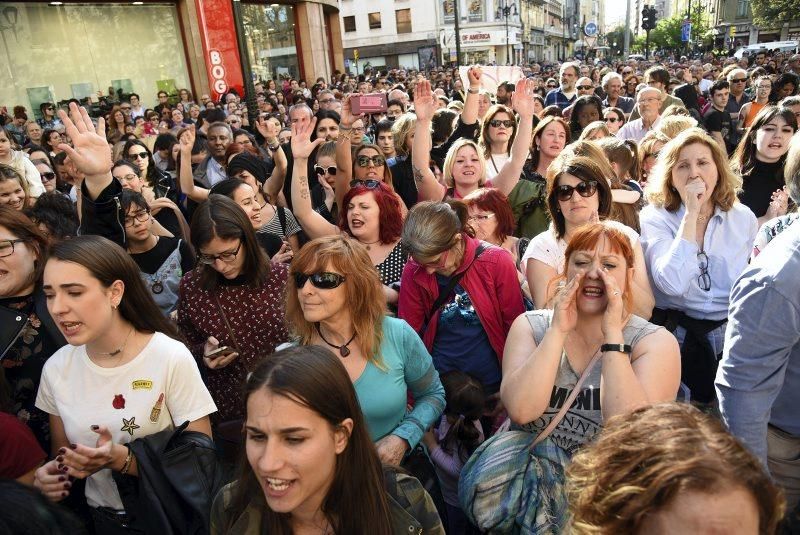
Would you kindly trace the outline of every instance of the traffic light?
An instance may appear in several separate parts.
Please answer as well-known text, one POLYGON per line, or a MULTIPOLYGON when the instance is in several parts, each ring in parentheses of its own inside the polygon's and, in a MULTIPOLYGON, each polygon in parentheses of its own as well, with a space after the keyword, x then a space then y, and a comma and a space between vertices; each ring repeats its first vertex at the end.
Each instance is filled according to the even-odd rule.
POLYGON ((656 10, 654 6, 645 5, 642 10, 642 28, 649 31, 656 28, 656 10))

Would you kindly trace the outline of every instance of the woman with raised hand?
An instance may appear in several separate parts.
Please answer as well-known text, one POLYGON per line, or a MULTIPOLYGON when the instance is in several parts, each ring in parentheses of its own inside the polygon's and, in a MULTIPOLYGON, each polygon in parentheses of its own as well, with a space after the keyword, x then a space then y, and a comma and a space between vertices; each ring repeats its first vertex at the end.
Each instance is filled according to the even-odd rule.
POLYGON ((53 501, 62 501, 72 490, 71 478, 86 479, 85 493, 97 533, 141 533, 143 519, 125 510, 127 499, 120 495, 115 477, 138 477, 141 461, 153 466, 153 461, 138 458, 128 444, 188 422, 188 430, 211 436, 209 417, 217 409, 203 383, 197 366, 172 323, 161 313, 142 282, 136 264, 120 247, 99 236, 81 236, 55 244, 45 267, 43 288, 51 315, 69 344, 55 353, 45 364, 35 406, 50 414, 53 458, 36 471, 35 486, 53 501))
MULTIPOLYGON (((324 140, 318 139, 310 142, 310 134, 315 124, 315 118, 307 125, 296 123, 292 125, 291 147, 294 158, 299 163, 293 167, 292 188, 292 204, 296 215, 307 235, 312 238, 344 233, 354 238, 364 245, 373 264, 379 271, 387 303, 395 305, 398 298, 397 288, 393 286, 400 281, 407 254, 400 242, 403 219, 400 199, 382 180, 365 176, 361 179, 358 173, 342 199, 343 204, 339 211, 339 226, 332 224, 312 208, 309 179, 305 174, 307 159, 324 140)), ((362 154, 356 158, 384 158, 376 154, 369 156, 362 154)), ((384 163, 384 171, 389 172, 384 163)), ((368 169, 373 172, 373 165, 368 169)))
POLYGON ((341 360, 325 348, 312 345, 281 350, 263 359, 246 381, 244 400, 246 405, 245 438, 246 461, 238 478, 219 492, 211 511, 211 535, 292 534, 331 534, 405 535, 411 533, 443 535, 444 530, 431 498, 416 479, 389 465, 383 464, 373 445, 358 395, 341 360))
POLYGON ((591 440, 608 418, 653 403, 675 399, 680 380, 680 358, 676 341, 670 333, 632 313, 634 256, 628 237, 615 226, 602 222, 584 226, 574 233, 565 253, 565 267, 552 310, 539 310, 527 313, 517 318, 510 330, 504 351, 501 396, 512 422, 527 431, 538 434, 547 427, 582 374, 588 373, 577 399, 581 400, 550 436, 570 455, 591 440))
MULTIPOLYGON (((448 151, 443 170, 446 187, 438 182, 429 167, 431 144, 430 121, 435 110, 435 104, 429 82, 424 80, 417 84, 415 91, 415 110, 417 117, 412 155, 415 181, 418 185, 421 200, 442 200, 447 197, 462 198, 486 184, 486 167, 480 150, 476 143, 470 140, 463 139, 453 144, 448 151)), ((512 97, 512 107, 519 113, 520 117, 517 134, 511 148, 511 156, 493 180, 503 185, 501 191, 513 189, 513 184, 509 188, 508 183, 519 177, 528 154, 532 129, 533 105, 533 83, 523 79, 517 84, 517 88, 512 97)))

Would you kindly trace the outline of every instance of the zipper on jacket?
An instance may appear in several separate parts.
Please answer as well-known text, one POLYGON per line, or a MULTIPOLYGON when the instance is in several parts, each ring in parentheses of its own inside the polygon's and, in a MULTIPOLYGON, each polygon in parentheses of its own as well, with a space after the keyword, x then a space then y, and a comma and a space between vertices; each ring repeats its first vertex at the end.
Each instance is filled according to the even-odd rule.
MULTIPOLYGON (((116 211, 116 219, 119 226, 122 232, 122 238, 123 244, 127 244, 127 236, 126 238, 124 223, 120 221, 120 214, 122 211, 121 203, 118 194, 114 198, 117 210, 116 211)), ((124 213, 122 217, 124 218, 124 213)))

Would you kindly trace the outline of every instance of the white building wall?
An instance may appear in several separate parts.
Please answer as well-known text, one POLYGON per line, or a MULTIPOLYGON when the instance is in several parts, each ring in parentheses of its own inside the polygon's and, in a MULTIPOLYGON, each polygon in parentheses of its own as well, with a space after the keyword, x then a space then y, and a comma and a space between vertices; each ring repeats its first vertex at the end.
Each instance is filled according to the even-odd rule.
POLYGON ((437 22, 435 4, 432 0, 339 0, 339 19, 341 24, 343 47, 347 49, 403 42, 430 40, 431 44, 435 44, 437 32, 437 22), (411 9, 411 33, 397 34, 396 17, 396 10, 411 9), (368 13, 381 12, 381 29, 369 29, 368 13), (346 32, 344 26, 344 19, 349 16, 355 16, 356 26, 356 32, 346 32))

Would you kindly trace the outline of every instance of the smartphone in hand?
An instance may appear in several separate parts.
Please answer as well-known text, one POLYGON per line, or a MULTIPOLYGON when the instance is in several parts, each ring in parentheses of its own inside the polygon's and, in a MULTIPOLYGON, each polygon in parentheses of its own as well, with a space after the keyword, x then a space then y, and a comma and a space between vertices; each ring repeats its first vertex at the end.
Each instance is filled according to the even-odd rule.
POLYGON ((205 357, 211 360, 224 356, 233 352, 233 350, 227 346, 222 346, 205 355, 205 357))

